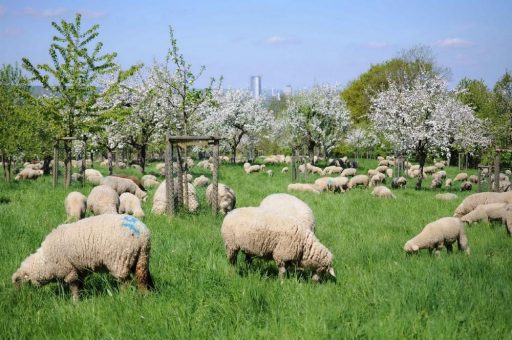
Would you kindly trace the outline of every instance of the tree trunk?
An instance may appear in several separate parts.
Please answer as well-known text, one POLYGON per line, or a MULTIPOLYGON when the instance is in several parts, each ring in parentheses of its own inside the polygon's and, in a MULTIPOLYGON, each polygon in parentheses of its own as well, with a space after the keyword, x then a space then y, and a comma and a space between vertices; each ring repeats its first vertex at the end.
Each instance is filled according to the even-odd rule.
POLYGON ((91 169, 92 168, 94 168, 94 155, 93 151, 90 151, 91 169))
POLYGON ((315 165, 314 156, 314 151, 315 143, 311 141, 308 144, 308 155, 310 159, 311 164, 315 165))
POLYGON ((66 141, 64 145, 65 149, 65 176, 64 180, 65 188, 69 187, 71 182, 71 178, 72 164, 71 165, 72 157, 72 150, 69 144, 70 143, 66 141))
POLYGON ((2 150, 2 161, 4 180, 7 181, 7 173, 6 169, 7 170, 5 158, 4 152, 2 150))
POLYGON ((147 149, 147 145, 143 144, 142 146, 141 144, 140 152, 139 165, 140 165, 142 169, 142 173, 146 172, 145 171, 146 153, 147 149))
POLYGON ((419 165, 420 165, 419 169, 419 173, 418 178, 415 189, 417 190, 421 190, 423 177, 423 169, 425 164, 426 158, 426 149, 425 151, 423 147, 420 147, 418 150, 419 165))
POLYGON ((10 182, 12 178, 11 174, 12 174, 11 170, 12 158, 10 157, 8 157, 7 162, 7 176, 8 182, 10 182))
POLYGON ((44 157, 43 164, 43 171, 45 175, 49 175, 50 173, 50 165, 52 158, 52 156, 47 155, 44 157))
POLYGON ((108 151, 107 155, 108 161, 109 175, 112 175, 113 173, 113 153, 111 149, 108 149, 108 151))
MULTIPOLYGON (((236 145, 232 146, 232 157, 231 161, 233 165, 234 164, 236 163, 236 145)), ((248 161, 250 161, 250 157, 248 157, 249 158, 248 161)), ((250 152, 249 151, 249 156, 250 156, 250 152)))

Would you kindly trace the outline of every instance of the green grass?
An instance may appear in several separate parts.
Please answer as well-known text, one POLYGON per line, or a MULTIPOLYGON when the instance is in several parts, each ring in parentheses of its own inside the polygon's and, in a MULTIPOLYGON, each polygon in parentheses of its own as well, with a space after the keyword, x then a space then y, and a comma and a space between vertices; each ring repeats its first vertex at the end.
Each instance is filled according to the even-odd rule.
MULTIPOLYGON (((2 338, 167 338, 302 338, 307 339, 330 338, 470 338, 497 339, 512 338, 512 321, 510 317, 512 302, 512 243, 503 226, 481 223, 467 229, 471 253, 469 257, 455 251, 453 255, 430 256, 426 250, 415 256, 406 256, 402 249, 404 243, 419 232, 428 223, 443 216, 451 216, 455 208, 468 193, 458 193, 459 200, 441 203, 433 198, 439 191, 415 191, 411 180, 405 190, 394 190, 397 200, 383 200, 372 197, 369 190, 359 189, 343 194, 324 193, 320 195, 301 193, 295 194, 311 206, 317 219, 317 237, 333 252, 337 281, 312 284, 309 274, 291 271, 287 280, 278 280, 274 263, 256 260, 250 268, 241 260, 235 269, 228 266, 220 233, 222 216, 213 217, 205 203, 204 188, 198 190, 202 207, 197 215, 181 213, 173 218, 150 215, 153 189, 144 207, 147 216, 144 221, 152 232, 151 270, 157 290, 148 294, 139 293, 134 285, 122 288, 108 274, 95 274, 88 277, 79 303, 72 303, 68 287, 53 283, 37 289, 28 285, 16 290, 11 283, 11 276, 25 257, 34 252, 48 233, 66 219, 63 202, 67 192, 62 187, 52 190, 50 176, 36 180, 8 184, 0 181, 0 197, 6 198, 0 206, 0 309, 0 333, 2 338)), ((285 192, 291 176, 280 173, 281 166, 269 166, 275 173, 271 179, 264 173, 245 175, 241 166, 223 165, 220 180, 236 190, 238 207, 258 205, 262 198, 273 192, 285 192)), ((91 187, 82 188, 76 184, 70 189, 88 194, 91 187)), ((377 161, 362 161, 366 168, 375 167, 377 161)), ((457 169, 448 169, 449 177, 457 173, 457 169)), ((194 168, 194 175, 207 173, 194 168)), ((309 176, 307 181, 312 182, 317 176, 309 176)))

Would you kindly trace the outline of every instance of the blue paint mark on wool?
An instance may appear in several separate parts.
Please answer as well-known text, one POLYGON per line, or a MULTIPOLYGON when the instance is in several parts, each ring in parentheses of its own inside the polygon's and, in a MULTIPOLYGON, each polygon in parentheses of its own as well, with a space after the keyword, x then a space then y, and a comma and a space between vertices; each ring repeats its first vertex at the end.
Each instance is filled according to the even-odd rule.
POLYGON ((136 218, 132 216, 128 215, 126 215, 125 217, 124 215, 122 222, 122 226, 130 230, 134 236, 138 236, 140 235, 140 231, 137 225, 141 226, 140 225, 144 226, 144 224, 136 218))

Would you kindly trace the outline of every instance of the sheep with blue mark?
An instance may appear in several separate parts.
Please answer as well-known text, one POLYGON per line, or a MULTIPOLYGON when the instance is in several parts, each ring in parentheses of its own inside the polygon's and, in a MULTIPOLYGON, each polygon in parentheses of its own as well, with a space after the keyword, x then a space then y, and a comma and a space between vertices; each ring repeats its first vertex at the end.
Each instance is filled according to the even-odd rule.
POLYGON ((152 288, 153 284, 149 269, 150 247, 150 231, 140 220, 128 215, 107 214, 87 218, 71 224, 60 225, 48 234, 37 251, 25 259, 18 270, 12 275, 12 283, 17 286, 26 282, 38 287, 53 281, 62 281, 70 286, 73 300, 78 301, 82 282, 85 276, 90 273, 104 268, 122 283, 128 283, 132 274, 134 274, 139 289, 146 290, 152 288))

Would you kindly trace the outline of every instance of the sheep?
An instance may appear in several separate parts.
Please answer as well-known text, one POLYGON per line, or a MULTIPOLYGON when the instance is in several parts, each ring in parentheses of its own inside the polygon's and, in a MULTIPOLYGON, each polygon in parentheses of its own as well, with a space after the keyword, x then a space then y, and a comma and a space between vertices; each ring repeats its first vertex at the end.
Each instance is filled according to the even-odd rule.
POLYGON ((147 175, 142 176, 141 181, 146 181, 144 180, 150 179, 156 181, 159 179, 156 176, 151 174, 147 174, 147 175))
POLYGON ((383 198, 390 198, 395 199, 396 197, 396 196, 392 194, 391 190, 384 186, 378 186, 376 187, 375 187, 371 194, 372 195, 376 197, 383 198))
POLYGON ((447 174, 446 171, 442 170, 441 171, 437 171, 437 172, 433 174, 433 177, 440 178, 438 179, 443 180, 445 179, 447 174))
POLYGON ((98 170, 92 169, 86 169, 85 172, 85 176, 86 182, 91 183, 94 185, 99 185, 103 176, 98 170))
POLYGON ((278 214, 283 214, 294 218, 298 221, 300 226, 313 232, 315 231, 315 218, 312 210, 305 202, 294 196, 284 193, 278 193, 269 195, 262 200, 259 206, 259 208, 278 214))
POLYGON ((143 185, 144 187, 150 189, 148 188, 159 187, 157 186, 161 183, 160 182, 151 178, 147 178, 143 180, 143 185))
POLYGON ((363 185, 361 186, 367 187, 369 183, 369 179, 368 176, 364 175, 358 175, 351 178, 348 184, 348 188, 351 189, 358 185, 363 185))
POLYGON ((82 179, 82 175, 79 173, 72 173, 71 178, 72 181, 74 182, 78 182, 82 179))
POLYGON ((26 179, 36 179, 41 176, 43 175, 43 170, 36 170, 29 168, 24 168, 15 178, 16 182, 17 181, 21 179, 23 180, 26 179))
POLYGON ((508 170, 505 170, 505 174, 508 176, 512 176, 512 171, 510 169, 506 169, 508 170))
MULTIPOLYGON (((256 165, 251 165, 253 166, 245 167, 244 165, 244 172, 245 170, 246 174, 249 174, 253 172, 258 172, 262 171, 263 167, 264 166, 256 165)), ((247 162, 246 164, 248 164, 247 162)))
POLYGON ((393 176, 393 169, 390 168, 386 170, 386 174, 388 178, 392 178, 393 176))
POLYGON ((405 177, 400 177, 396 178, 393 178, 391 185, 392 188, 402 188, 406 187, 407 181, 405 177))
POLYGON ((134 216, 138 218, 141 218, 145 216, 141 206, 141 202, 139 198, 130 193, 126 192, 120 195, 119 200, 120 200, 119 211, 120 214, 129 214, 134 216))
MULTIPOLYGON (((151 212, 156 215, 160 215, 165 213, 167 201, 166 192, 166 179, 160 183, 160 184, 155 193, 153 199, 153 206, 151 212)), ((183 202, 190 212, 194 212, 198 210, 199 204, 195 188, 191 183, 188 183, 188 200, 184 197, 185 193, 182 193, 183 197, 183 202)), ((175 188, 177 185, 177 181, 175 177, 174 182, 175 188)))
POLYGON ((340 174, 343 170, 343 168, 338 166, 327 166, 323 171, 324 174, 335 174, 333 173, 340 174))
POLYGON ((461 184, 460 190, 463 191, 471 191, 472 189, 472 184, 470 182, 466 181, 462 183, 461 184))
POLYGON ((437 168, 440 169, 444 169, 445 165, 445 163, 443 162, 437 162, 433 165, 437 168))
POLYGON ((201 176, 196 178, 193 182, 194 187, 201 187, 206 186, 209 184, 209 180, 206 176, 202 175, 201 176))
POLYGON ((85 217, 85 215, 87 208, 87 197, 81 193, 76 191, 68 194, 64 201, 65 210, 67 215, 66 223, 69 222, 73 222, 81 219, 85 217))
POLYGON ((119 196, 116 191, 109 186, 105 185, 100 185, 93 188, 90 193, 87 199, 87 207, 94 215, 98 215, 110 213, 117 214, 119 206, 120 203, 119 196))
POLYGON ((281 171, 281 173, 288 173, 289 170, 288 167, 283 167, 281 171))
POLYGON ((347 177, 354 176, 356 175, 356 171, 358 171, 354 168, 347 168, 342 171, 341 176, 347 177))
POLYGON ((452 183, 453 183, 452 179, 448 178, 449 179, 446 179, 445 183, 445 187, 450 188, 452 187, 452 183))
POLYGON ((478 205, 474 210, 460 218, 462 222, 468 223, 472 223, 477 222, 482 220, 487 222, 490 219, 506 219, 506 214, 510 212, 512 207, 506 203, 492 203, 486 204, 478 205))
POLYGON ((273 171, 271 170, 267 170, 267 175, 270 177, 274 176, 273 175, 273 171))
POLYGON ((407 171, 407 175, 411 178, 415 178, 418 177, 420 173, 419 169, 410 169, 407 171))
POLYGON ((512 192, 499 193, 493 192, 483 192, 470 195, 464 199, 460 205, 456 209, 454 213, 454 217, 461 217, 469 213, 474 210, 477 206, 482 204, 499 203, 512 203, 512 192))
POLYGON ((437 188, 441 188, 443 183, 441 178, 434 176, 431 183, 431 188, 433 189, 437 188))
POLYGON ((373 177, 373 176, 378 174, 381 172, 378 172, 378 171, 374 169, 370 169, 370 171, 369 169, 367 173, 369 177, 369 178, 373 177))
POLYGON ((376 184, 380 184, 384 182, 385 180, 385 175, 379 172, 379 173, 371 177, 370 181, 369 182, 369 187, 372 187, 376 185, 376 184))
POLYGON ((454 179, 454 182, 461 181, 466 181, 468 177, 468 174, 466 173, 459 173, 459 175, 458 173, 454 179))
POLYGON ((325 190, 336 192, 343 192, 346 190, 348 183, 348 178, 344 177, 322 177, 315 180, 314 185, 317 189, 319 191, 327 191, 325 190))
POLYGON ((456 195, 452 193, 444 193, 442 194, 437 194, 435 197, 436 199, 444 201, 448 201, 452 200, 457 199, 457 195, 456 195))
POLYGON ((428 167, 424 167, 423 170, 424 174, 430 174, 430 175, 436 172, 437 171, 437 167, 435 166, 426 166, 428 167))
POLYGON ((385 158, 381 156, 378 156, 377 159, 378 161, 382 161, 386 159, 385 158))
POLYGON ((229 264, 235 265, 239 250, 245 253, 250 263, 253 256, 265 258, 272 258, 276 263, 279 269, 279 276, 282 280, 286 274, 286 265, 294 263, 304 269, 309 269, 314 273, 312 278, 313 282, 318 282, 324 273, 328 273, 335 277, 335 273, 332 265, 333 255, 315 236, 313 232, 302 227, 295 217, 259 208, 251 207, 235 209, 226 216, 222 224, 221 231, 229 264))
POLYGON ((410 165, 409 170, 419 170, 420 166, 417 164, 413 165, 410 165))
POLYGON ((313 166, 309 163, 307 163, 306 166, 307 170, 311 173, 313 174, 317 174, 321 176, 325 175, 324 174, 323 170, 321 168, 314 166, 313 166))
POLYGON ((132 164, 130 167, 141 173, 143 172, 143 170, 141 166, 137 164, 132 164))
POLYGON ((440 249, 445 245, 448 253, 452 253, 452 244, 457 240, 459 250, 465 252, 468 256, 470 253, 468 242, 464 228, 464 224, 458 217, 444 217, 426 225, 420 233, 405 243, 404 247, 404 251, 408 253, 418 252, 421 249, 428 248, 430 252, 434 251, 437 256, 440 252, 440 249))
POLYGON ((132 181, 142 190, 145 190, 145 188, 142 182, 135 176, 128 175, 122 174, 113 174, 112 176, 131 180, 132 181))
POLYGON ((145 201, 147 197, 147 193, 143 191, 130 179, 112 176, 108 176, 103 178, 100 182, 100 184, 109 186, 116 191, 119 195, 125 192, 128 192, 136 195, 141 200, 145 201))
POLYGON ((292 183, 288 185, 287 190, 290 191, 299 191, 308 192, 316 194, 320 194, 320 190, 319 192, 315 185, 311 184, 296 183, 292 183))
POLYGON ((478 184, 479 181, 478 176, 474 175, 472 175, 468 177, 469 182, 470 182, 474 184, 478 184))
POLYGON ((390 165, 390 161, 388 160, 382 159, 384 160, 379 161, 378 166, 384 166, 388 167, 390 165))
POLYGON ((134 274, 139 289, 145 290, 153 288, 153 283, 149 269, 150 247, 150 233, 148 229, 142 222, 131 216, 110 214, 87 218, 71 224, 64 224, 57 227, 48 234, 37 251, 25 259, 19 268, 12 276, 12 283, 16 286, 28 282, 37 287, 56 280, 63 281, 70 286, 72 297, 75 302, 79 299, 81 285, 86 274, 106 268, 116 279, 126 284, 130 278, 130 274, 134 274))
POLYGON ((381 173, 387 173, 385 172, 389 169, 388 166, 378 166, 375 170, 381 173))
MULTIPOLYGON (((218 197, 217 195, 218 200, 218 204, 219 212, 225 215, 230 211, 234 209, 236 205, 236 195, 233 189, 223 184, 218 183, 218 197)), ((208 204, 211 208, 213 205, 214 196, 213 187, 213 183, 207 187, 206 192, 206 196, 208 204)))

